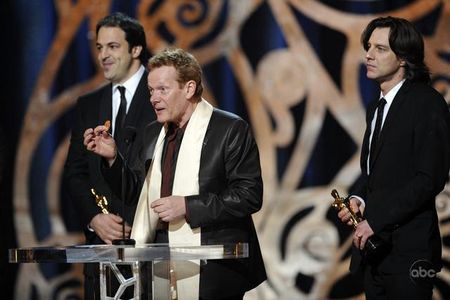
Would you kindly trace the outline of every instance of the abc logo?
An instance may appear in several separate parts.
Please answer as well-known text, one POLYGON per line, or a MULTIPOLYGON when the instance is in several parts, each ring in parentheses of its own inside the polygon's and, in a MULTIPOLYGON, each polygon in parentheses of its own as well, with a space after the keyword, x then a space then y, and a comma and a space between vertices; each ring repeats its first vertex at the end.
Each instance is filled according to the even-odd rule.
POLYGON ((432 263, 427 260, 416 260, 411 266, 409 271, 410 277, 413 282, 417 284, 431 284, 433 279, 435 278, 437 274, 433 267, 432 263))

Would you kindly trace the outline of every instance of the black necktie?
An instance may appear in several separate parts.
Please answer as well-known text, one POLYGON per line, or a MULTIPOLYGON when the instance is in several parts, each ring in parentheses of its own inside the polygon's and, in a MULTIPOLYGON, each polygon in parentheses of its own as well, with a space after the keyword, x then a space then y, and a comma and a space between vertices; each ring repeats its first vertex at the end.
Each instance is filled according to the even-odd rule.
POLYGON ((120 100, 121 100, 119 109, 116 118, 115 122, 114 137, 116 141, 118 140, 120 132, 124 124, 124 122, 126 114, 126 108, 127 104, 125 94, 125 87, 121 86, 117 86, 120 93, 120 100))
POLYGON ((375 153, 376 148, 381 129, 384 111, 385 103, 386 105, 386 101, 383 97, 378 101, 377 108, 377 116, 374 131, 372 137, 370 149, 370 169, 372 169, 375 153))

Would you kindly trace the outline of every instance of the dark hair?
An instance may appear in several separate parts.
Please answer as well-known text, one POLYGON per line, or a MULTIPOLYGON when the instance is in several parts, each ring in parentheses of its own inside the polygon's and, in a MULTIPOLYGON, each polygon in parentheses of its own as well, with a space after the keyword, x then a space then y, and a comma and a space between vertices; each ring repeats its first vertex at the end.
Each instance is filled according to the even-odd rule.
POLYGON ((366 27, 361 36, 361 42, 365 50, 368 51, 368 41, 373 31, 377 28, 389 28, 389 43, 390 47, 397 56, 399 58, 405 61, 405 79, 429 83, 430 81, 430 75, 429 70, 424 61, 424 42, 422 37, 412 23, 404 19, 389 16, 387 17, 380 17, 373 20, 366 27))
POLYGON ((178 77, 177 81, 181 84, 184 84, 193 79, 196 83, 196 90, 193 96, 199 100, 201 96, 203 91, 202 78, 202 71, 199 63, 195 57, 191 54, 179 48, 167 48, 162 51, 158 53, 151 58, 148 63, 148 69, 150 70, 164 66, 172 66, 176 69, 178 77))
POLYGON ((136 46, 142 46, 142 50, 140 54, 139 58, 141 62, 144 66, 146 65, 150 56, 147 48, 145 32, 141 24, 137 20, 130 17, 122 13, 119 12, 112 14, 105 17, 98 22, 96 26, 96 32, 97 36, 101 27, 118 27, 125 32, 125 38, 129 45, 129 50, 131 53, 131 49, 136 46))

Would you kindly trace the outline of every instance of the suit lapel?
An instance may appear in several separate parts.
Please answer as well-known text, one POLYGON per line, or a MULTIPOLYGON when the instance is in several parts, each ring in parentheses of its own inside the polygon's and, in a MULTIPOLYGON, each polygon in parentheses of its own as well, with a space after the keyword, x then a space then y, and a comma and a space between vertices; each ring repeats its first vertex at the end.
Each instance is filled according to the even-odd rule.
POLYGON ((144 143, 144 147, 145 151, 144 158, 145 160, 152 159, 156 144, 159 132, 160 132, 163 125, 154 121, 153 123, 146 128, 145 138, 144 143))
POLYGON ((382 128, 380 134, 378 141, 377 149, 375 149, 374 158, 373 164, 375 165, 379 154, 383 146, 386 134, 395 123, 395 120, 398 119, 398 113, 401 106, 405 98, 406 91, 408 90, 409 85, 408 81, 405 81, 401 88, 397 93, 390 107, 385 120, 382 128))
POLYGON ((367 109, 366 124, 366 129, 363 140, 362 149, 361 162, 361 167, 363 174, 367 174, 367 163, 369 152, 369 142, 371 131, 371 123, 376 109, 376 105, 377 101, 376 100, 371 102, 367 109))
MULTIPOLYGON (((138 125, 135 121, 140 119, 138 117, 142 111, 149 108, 144 106, 150 104, 149 96, 147 90, 147 78, 148 72, 144 72, 139 83, 135 93, 132 100, 130 107, 125 119, 124 126, 130 126, 130 125, 134 127, 138 125)), ((145 124, 139 124, 142 125, 147 125, 145 124)))
MULTIPOLYGON (((96 125, 98 125, 102 124, 107 120, 113 121, 112 120, 112 84, 108 84, 103 88, 101 102, 100 100, 99 120, 99 124, 96 125)), ((111 134, 112 127, 110 128, 110 132, 111 134)))

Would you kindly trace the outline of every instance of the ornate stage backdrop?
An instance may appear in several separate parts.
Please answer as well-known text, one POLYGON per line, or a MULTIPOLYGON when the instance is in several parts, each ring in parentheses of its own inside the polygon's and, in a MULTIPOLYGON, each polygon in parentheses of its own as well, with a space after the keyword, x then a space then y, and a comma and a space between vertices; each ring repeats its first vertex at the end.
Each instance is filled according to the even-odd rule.
MULTIPOLYGON (((104 84, 102 74, 96 62, 95 25, 100 18, 113 11, 121 11, 137 18, 145 28, 151 53, 173 44, 190 51, 198 58, 205 70, 206 98, 219 107, 239 114, 251 123, 261 154, 265 189, 263 209, 255 217, 269 278, 267 282, 247 295, 246 299, 363 299, 361 281, 348 274, 350 239, 350 230, 338 222, 335 211, 331 207, 330 191, 336 187, 344 195, 359 176, 359 155, 364 128, 365 106, 379 94, 376 86, 365 78, 364 53, 360 44, 360 33, 371 18, 381 15, 391 15, 411 19, 424 35, 426 43, 426 60, 433 73, 433 85, 450 101, 449 83, 450 79, 450 0, 378 1, 245 0, 213 1, 202 0, 136 1, 78 0, 31 1, 12 1, 9 5, 11 23, 3 27, 7 37, 14 37, 15 70, 17 90, 7 105, 17 107, 5 118, 12 122, 4 126, 14 146, 11 167, 4 181, 12 183, 12 213, 15 229, 8 228, 9 234, 15 234, 16 244, 7 243, 8 247, 81 244, 83 240, 76 214, 67 199, 61 177, 68 146, 72 109, 78 96, 104 84)), ((80 298, 82 274, 80 265, 23 264, 19 266, 6 265, 12 277, 16 274, 15 284, 9 287, 16 299, 74 299, 80 298)), ((450 267, 450 184, 437 200, 443 238, 445 267, 439 275, 434 299, 449 299, 450 267)))

